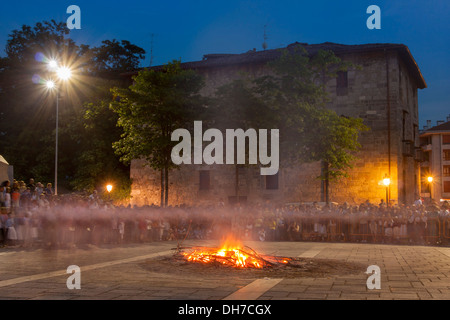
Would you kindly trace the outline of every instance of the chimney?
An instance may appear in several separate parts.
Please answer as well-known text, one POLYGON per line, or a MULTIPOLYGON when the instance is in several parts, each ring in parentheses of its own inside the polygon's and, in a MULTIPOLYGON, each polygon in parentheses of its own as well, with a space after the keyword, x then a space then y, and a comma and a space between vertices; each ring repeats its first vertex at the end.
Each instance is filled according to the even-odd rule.
POLYGON ((448 122, 450 121, 450 114, 449 114, 446 119, 447 123, 448 122))
POLYGON ((423 131, 428 130, 428 126, 424 125, 423 127, 423 131))
POLYGON ((437 126, 438 126, 444 123, 444 121, 442 120, 438 120, 437 122, 437 126))
POLYGON ((431 120, 427 120, 427 127, 430 128, 431 128, 431 120))

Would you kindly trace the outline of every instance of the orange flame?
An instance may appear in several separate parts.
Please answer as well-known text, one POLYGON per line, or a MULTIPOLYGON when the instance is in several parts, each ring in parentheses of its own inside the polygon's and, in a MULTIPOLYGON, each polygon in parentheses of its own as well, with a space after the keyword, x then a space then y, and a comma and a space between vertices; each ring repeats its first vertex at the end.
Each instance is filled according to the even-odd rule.
POLYGON ((240 241, 230 236, 224 242, 219 249, 209 248, 196 248, 191 253, 182 253, 188 261, 206 263, 218 262, 225 265, 229 265, 241 268, 262 268, 263 266, 258 258, 253 255, 246 252, 242 249, 243 247, 240 241))

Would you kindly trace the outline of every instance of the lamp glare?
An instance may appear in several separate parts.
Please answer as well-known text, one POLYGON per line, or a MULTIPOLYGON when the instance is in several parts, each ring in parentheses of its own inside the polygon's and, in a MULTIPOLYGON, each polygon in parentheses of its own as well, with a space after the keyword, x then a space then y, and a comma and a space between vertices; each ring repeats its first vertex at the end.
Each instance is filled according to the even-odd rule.
POLYGON ((71 76, 71 70, 68 68, 63 66, 57 69, 57 74, 60 79, 65 80, 69 79, 71 76))
POLYGON ((51 80, 47 80, 49 81, 46 81, 46 87, 49 89, 53 89, 55 87, 55 83, 51 80))

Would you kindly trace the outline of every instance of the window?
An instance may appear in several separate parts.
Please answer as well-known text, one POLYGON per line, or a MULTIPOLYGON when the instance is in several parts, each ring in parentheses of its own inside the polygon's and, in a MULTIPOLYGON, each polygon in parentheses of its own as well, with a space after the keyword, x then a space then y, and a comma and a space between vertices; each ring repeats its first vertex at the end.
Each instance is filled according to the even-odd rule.
POLYGON ((210 188, 210 171, 208 170, 203 170, 199 171, 199 189, 202 190, 209 190, 210 188))
POLYGON ((444 135, 443 136, 443 144, 450 144, 450 135, 448 134, 444 135))
POLYGON ((266 178, 266 189, 269 190, 275 190, 279 188, 278 173, 274 175, 267 175, 266 178))
POLYGON ((450 149, 445 149, 447 150, 443 150, 443 160, 446 161, 450 161, 450 149))
POLYGON ((446 193, 450 193, 450 181, 444 181, 444 191, 442 192, 446 193))
POLYGON ((345 71, 339 71, 338 73, 337 71, 336 88, 336 94, 339 96, 346 95, 348 92, 348 73, 345 71))
POLYGON ((446 177, 450 177, 450 166, 445 165, 444 167, 443 165, 443 176, 446 177))

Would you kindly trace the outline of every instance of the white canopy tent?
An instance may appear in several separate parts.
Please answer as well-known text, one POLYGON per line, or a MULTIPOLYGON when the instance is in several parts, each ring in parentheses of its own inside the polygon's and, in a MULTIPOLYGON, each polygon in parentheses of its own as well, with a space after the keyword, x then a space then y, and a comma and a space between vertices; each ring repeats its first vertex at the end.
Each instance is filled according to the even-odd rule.
POLYGON ((0 185, 3 181, 8 180, 12 183, 13 179, 13 166, 9 165, 9 164, 5 159, 4 157, 0 155, 0 185))

